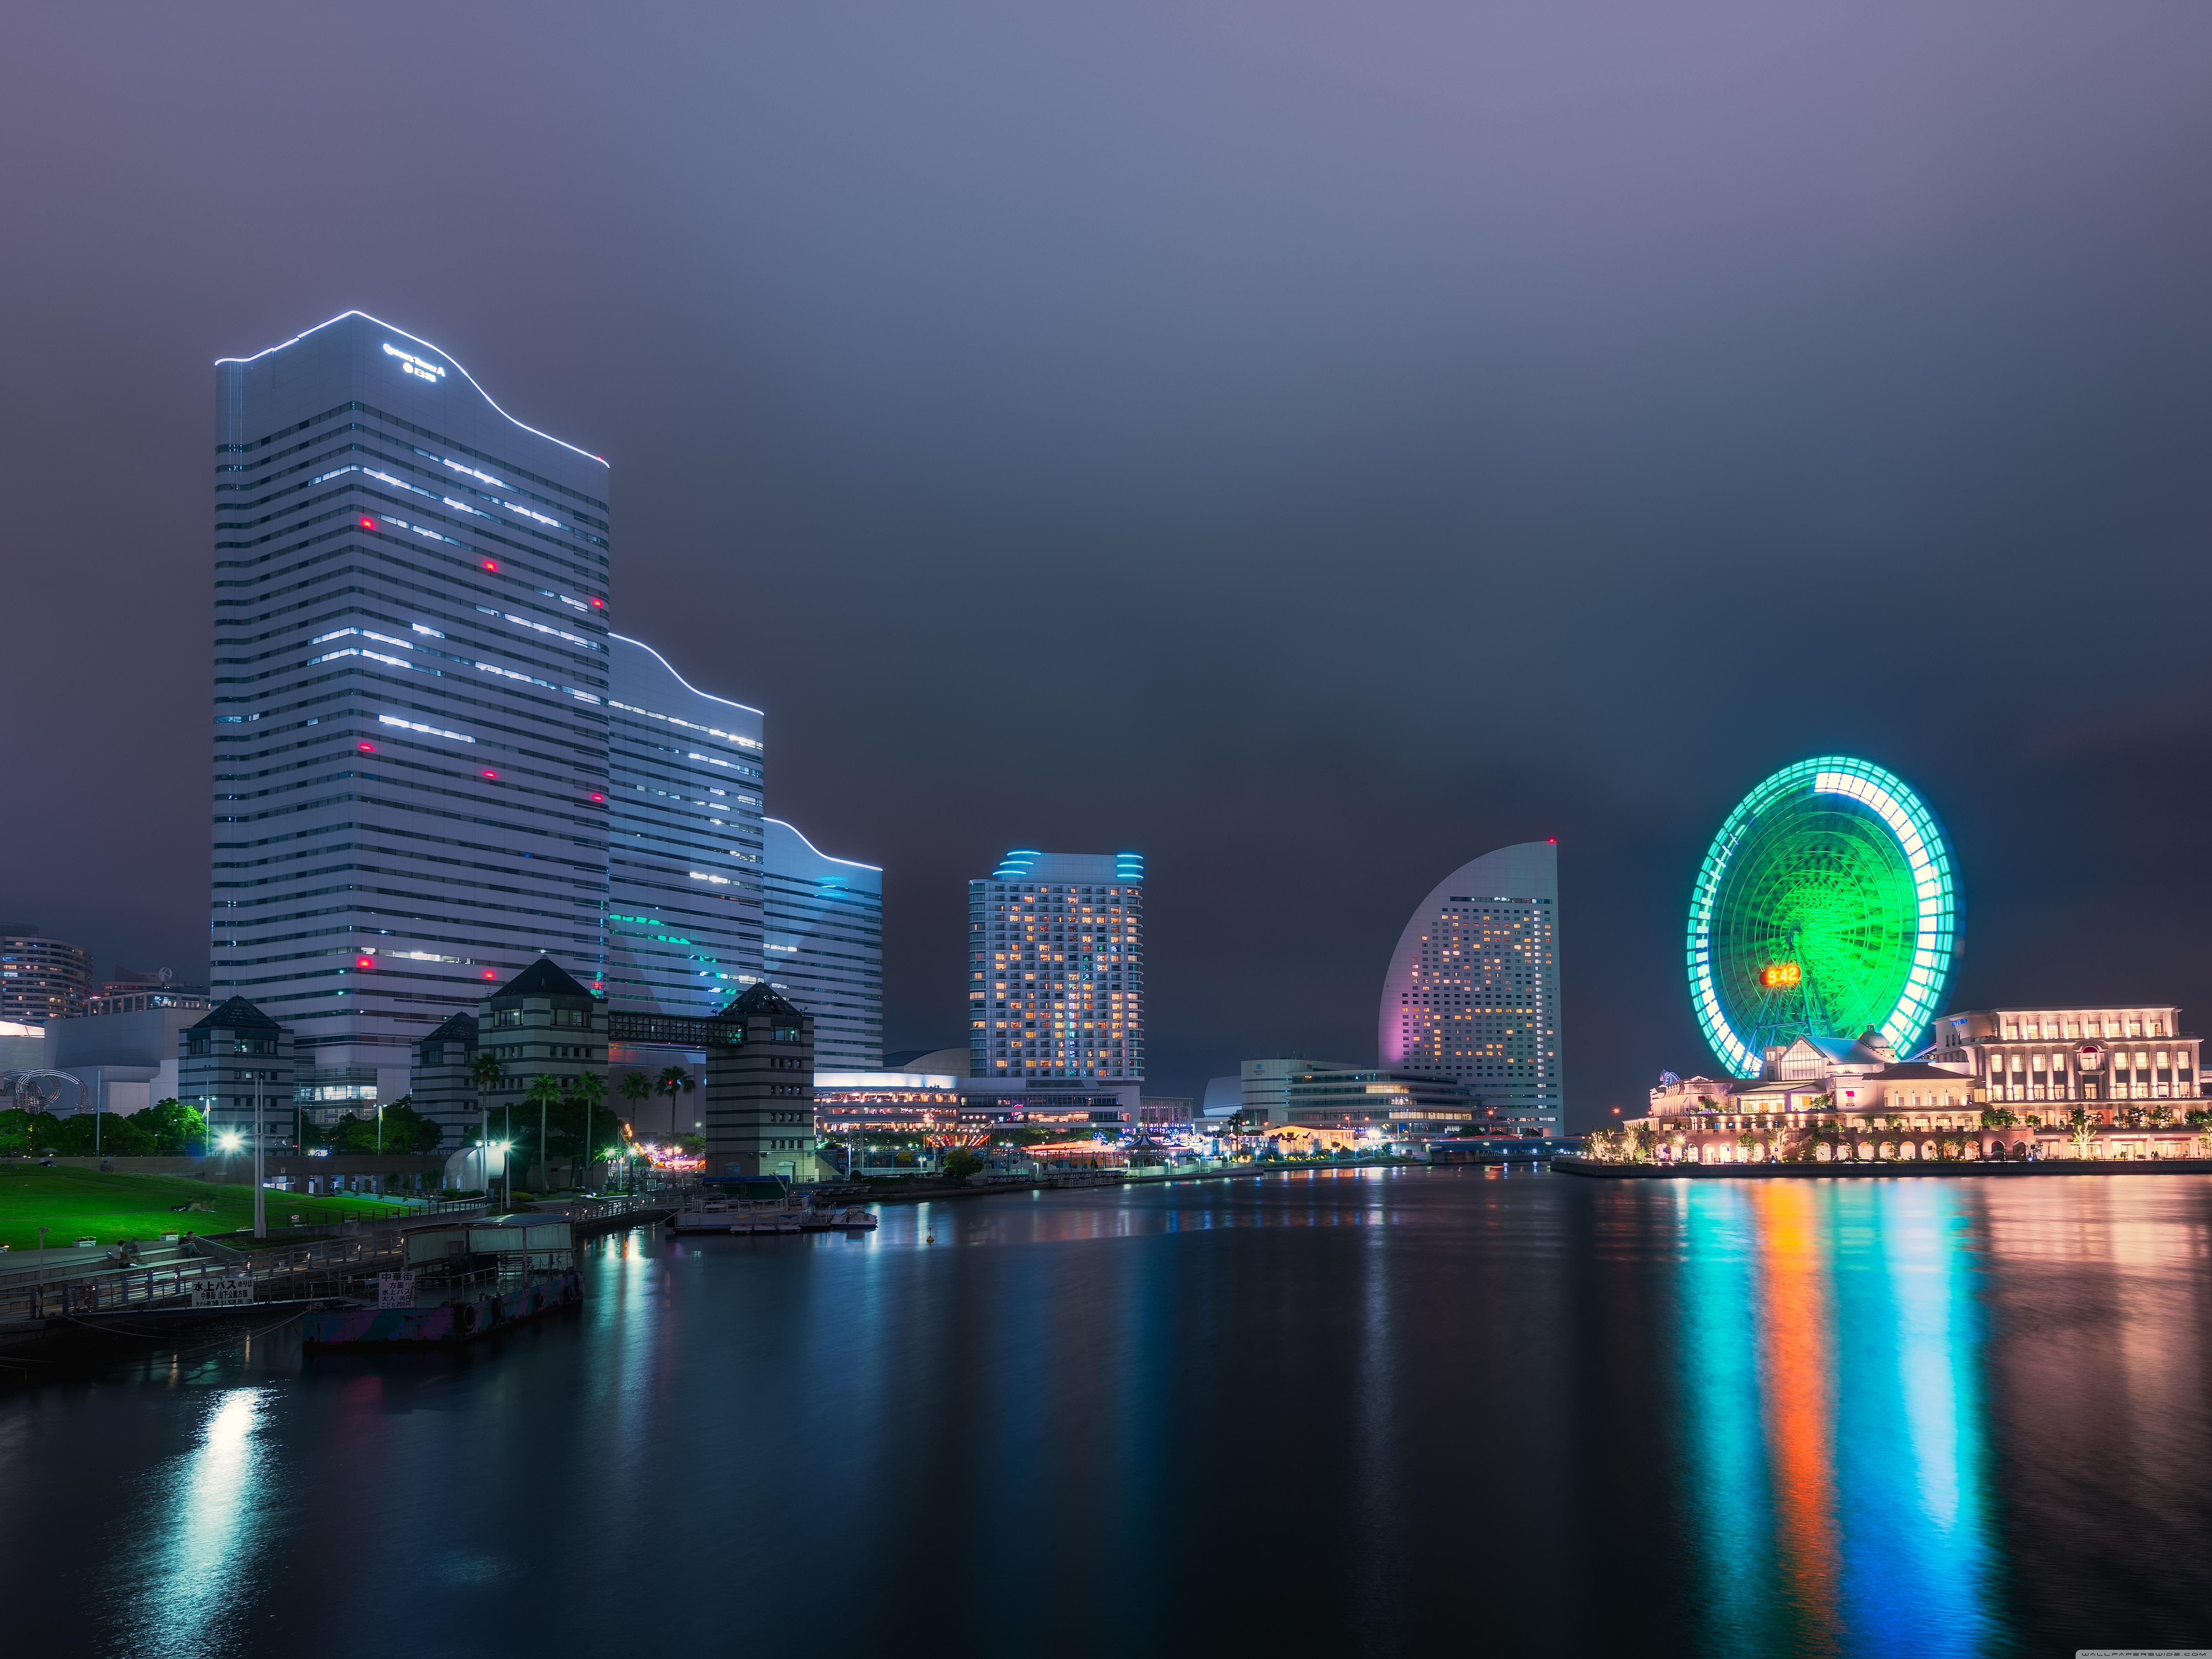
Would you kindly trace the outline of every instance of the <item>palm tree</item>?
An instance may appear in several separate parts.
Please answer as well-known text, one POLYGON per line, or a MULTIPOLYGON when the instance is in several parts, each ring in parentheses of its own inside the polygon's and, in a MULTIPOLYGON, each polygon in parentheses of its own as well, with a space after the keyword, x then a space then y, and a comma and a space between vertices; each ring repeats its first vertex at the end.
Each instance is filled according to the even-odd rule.
POLYGON ((545 1127, 550 1105, 562 1098, 564 1088, 562 1080, 549 1074, 541 1073, 532 1082, 527 1092, 526 1099, 539 1104, 541 1109, 541 1131, 538 1146, 538 1191, 542 1194, 547 1189, 547 1163, 545 1127))
POLYGON ((503 1064, 499 1055, 489 1049, 481 1049, 471 1063, 469 1074, 471 1084, 481 1092, 495 1090, 507 1080, 503 1064))
POLYGON ((677 1132, 674 1119, 674 1104, 678 1095, 691 1093, 696 1085, 689 1068, 672 1064, 662 1070, 654 1085, 655 1091, 669 1096, 672 1110, 672 1135, 677 1132))
POLYGON ((582 1105, 584 1115, 582 1148, 574 1183, 579 1191, 582 1190, 582 1171, 591 1161, 591 1143, 595 1110, 605 1093, 605 1078, 597 1072, 586 1072, 573 1081, 572 1094, 582 1105))

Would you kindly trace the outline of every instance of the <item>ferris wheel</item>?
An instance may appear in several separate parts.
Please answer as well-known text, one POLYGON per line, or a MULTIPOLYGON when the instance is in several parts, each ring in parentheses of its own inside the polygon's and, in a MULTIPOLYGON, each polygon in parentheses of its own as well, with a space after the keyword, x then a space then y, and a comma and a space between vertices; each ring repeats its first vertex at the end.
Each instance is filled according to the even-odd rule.
POLYGON ((1950 851, 1932 811, 1900 778, 1870 762, 1823 756, 1794 763, 1766 778, 1736 805, 1715 837, 1692 888, 1686 959, 1693 1008, 1713 1052, 1736 1076, 1758 1076, 1765 1050, 1804 1036, 1855 1038, 1872 1030, 1901 1058, 1917 1048, 1946 991, 1957 945, 1957 898, 1950 851))

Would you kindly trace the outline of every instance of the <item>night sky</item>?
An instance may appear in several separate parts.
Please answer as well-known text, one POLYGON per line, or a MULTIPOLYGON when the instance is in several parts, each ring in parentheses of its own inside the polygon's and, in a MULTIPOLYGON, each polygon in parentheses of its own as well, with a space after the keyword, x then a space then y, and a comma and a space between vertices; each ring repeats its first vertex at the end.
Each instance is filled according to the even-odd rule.
POLYGON ((655 643, 694 683, 769 711, 770 806, 828 851, 887 866, 886 1044, 964 1042, 965 884, 1011 846, 1146 853, 1152 1091, 1182 1093, 1261 1053, 1371 1060, 1381 973, 1412 906, 1452 867, 1505 842, 1559 838, 1570 1121, 1632 1101, 1661 1068, 1709 1067, 1680 976, 1682 915, 1698 854, 1734 800, 1789 760, 1842 750, 1899 771, 1947 820, 1965 882, 1964 952, 1953 1002, 2212 999, 2204 618, 2212 489, 2212 10, 2191 5, 1264 6, 25 8, 0 58, 0 299, 8 327, 0 434, 9 502, 0 915, 89 945, 99 961, 206 975, 213 368, 357 306, 448 350, 512 413, 611 460, 617 627, 655 643))

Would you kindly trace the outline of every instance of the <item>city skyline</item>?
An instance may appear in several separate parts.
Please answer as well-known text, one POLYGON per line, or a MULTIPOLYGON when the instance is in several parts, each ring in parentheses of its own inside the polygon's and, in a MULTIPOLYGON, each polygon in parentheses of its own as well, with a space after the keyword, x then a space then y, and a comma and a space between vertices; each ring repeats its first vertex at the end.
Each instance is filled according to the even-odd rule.
POLYGON ((1678 990, 1684 876, 1747 784, 1810 753, 1872 755, 1942 803, 1973 927, 1952 992, 1962 1006, 2212 995, 2185 943, 2212 919, 2212 890, 2179 829, 2203 814, 2204 671, 2121 596, 2200 608, 2206 511, 2193 481, 2212 326, 2192 301, 2212 271, 2182 156, 2212 139, 2196 79, 2212 24, 2192 15, 2022 20, 1995 62, 1982 28, 1932 14, 1820 19, 1693 12, 1626 25, 1649 70, 1582 104, 1606 49, 1558 23, 1472 15, 1193 22, 1174 51, 1135 49, 1072 18, 1018 30, 907 18, 867 51, 826 20, 704 21, 678 64, 603 19, 547 53, 548 98, 481 86, 465 66, 514 46, 488 19, 447 20, 453 52, 416 66, 379 163, 334 192, 311 146, 264 142, 327 118, 316 82, 293 70, 357 50, 334 16, 265 33, 232 20, 147 19, 126 57, 84 17, 34 19, 21 50, 59 68, 0 113, 25 155, 10 221, 37 254, 0 276, 20 326, 1 403, 20 479, 8 775, 20 785, 0 910, 113 960, 196 970, 207 848, 179 805, 204 796, 206 366, 359 306, 455 353, 516 418, 605 454, 620 477, 623 615, 697 684, 776 714, 776 811, 829 851, 893 867, 883 1040, 892 1049, 958 1042, 963 884, 1008 844, 1141 848, 1152 868, 1148 1076, 1177 1095, 1255 1054, 1365 1054, 1377 974, 1433 877, 1489 848, 1557 836, 1575 876, 1562 987, 1577 1125, 1705 1053, 1678 990), (418 188, 469 155, 506 196, 501 223, 563 224, 607 204, 623 231, 545 258, 463 192, 418 188), (187 214, 216 153, 281 216, 187 214), (1879 592, 1932 612, 1934 634, 1840 627, 1879 592), (1820 623, 1784 665, 1738 663, 1738 645, 1806 617, 1820 623), (242 75, 267 90, 251 106, 202 94, 242 75))

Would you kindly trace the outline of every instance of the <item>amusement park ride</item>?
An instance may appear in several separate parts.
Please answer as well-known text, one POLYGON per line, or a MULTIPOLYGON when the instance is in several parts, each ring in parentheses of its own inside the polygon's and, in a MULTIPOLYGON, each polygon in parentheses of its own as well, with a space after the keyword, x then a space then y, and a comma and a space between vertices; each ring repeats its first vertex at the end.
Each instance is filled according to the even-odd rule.
POLYGON ((1713 1052, 1736 1077, 1759 1077, 1766 1052, 1803 1036, 1853 1038, 1872 1032, 1900 1058, 1916 1053, 1944 998, 1958 945, 1958 905, 1952 854, 1933 812, 1899 777, 1869 762, 1833 755, 1801 761, 1762 781, 1730 813, 1708 850, 1693 887, 1688 920, 1686 959, 1693 1008, 1713 1052))

